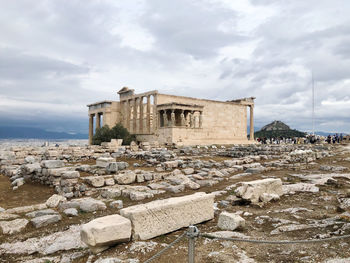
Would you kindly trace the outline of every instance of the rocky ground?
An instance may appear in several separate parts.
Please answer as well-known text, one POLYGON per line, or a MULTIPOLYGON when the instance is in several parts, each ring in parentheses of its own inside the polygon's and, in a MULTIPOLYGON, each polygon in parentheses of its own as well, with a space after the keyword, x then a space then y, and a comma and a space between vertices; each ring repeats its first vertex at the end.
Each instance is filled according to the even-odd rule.
MULTIPOLYGON (((147 144, 140 147, 94 147, 74 146, 54 147, 8 146, 0 148, 0 258, 1 262, 143 262, 170 243, 187 229, 182 229, 147 240, 120 243, 96 255, 92 253, 80 239, 81 225, 101 216, 119 213, 120 209, 155 200, 203 192, 215 194, 215 219, 196 225, 201 232, 226 237, 277 240, 319 239, 350 234, 350 193, 349 189, 350 147, 346 145, 270 145, 190 147, 171 149, 151 147, 147 144), (246 183, 261 179, 282 184, 281 191, 249 194, 244 188, 246 183), (237 225, 226 227, 224 222, 225 215, 236 220, 237 225)), ((243 243, 215 240, 201 237, 196 240, 196 262, 350 262, 349 239, 340 239, 335 241, 310 244, 274 245, 243 243)), ((185 239, 153 262, 187 262, 188 241, 185 239)))

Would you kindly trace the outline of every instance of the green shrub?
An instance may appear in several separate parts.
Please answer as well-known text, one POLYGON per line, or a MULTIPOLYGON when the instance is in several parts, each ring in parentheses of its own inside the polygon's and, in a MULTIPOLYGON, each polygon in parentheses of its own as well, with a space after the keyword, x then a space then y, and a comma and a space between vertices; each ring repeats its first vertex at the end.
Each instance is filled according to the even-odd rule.
POLYGON ((108 125, 106 125, 101 128, 96 129, 96 133, 94 135, 92 139, 92 144, 97 145, 101 145, 102 142, 110 142, 112 138, 113 139, 123 139, 123 145, 127 145, 131 143, 131 141, 136 140, 136 139, 135 135, 131 135, 126 128, 124 128, 120 123, 115 125, 111 130, 108 125))

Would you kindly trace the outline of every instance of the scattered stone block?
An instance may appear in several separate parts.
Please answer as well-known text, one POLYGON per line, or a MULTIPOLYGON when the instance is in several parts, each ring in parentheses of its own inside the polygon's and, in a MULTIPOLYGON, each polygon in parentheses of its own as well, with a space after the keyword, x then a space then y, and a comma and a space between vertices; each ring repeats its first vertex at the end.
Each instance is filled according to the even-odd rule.
POLYGON ((121 200, 115 200, 117 201, 113 201, 108 205, 112 208, 122 209, 123 207, 123 201, 121 200))
POLYGON ((115 175, 114 178, 118 184, 130 184, 135 182, 136 180, 136 175, 135 173, 131 171, 127 171, 126 173, 120 174, 115 175))
POLYGON ((3 234, 10 235, 21 232, 27 225, 29 222, 28 220, 24 219, 14 219, 16 220, 8 221, 0 221, 0 228, 3 234))
POLYGON ((282 186, 282 181, 279 179, 268 178, 266 179, 258 180, 247 182, 241 182, 242 186, 238 187, 235 192, 237 196, 242 198, 243 199, 251 201, 253 203, 258 203, 260 200, 261 202, 260 198, 264 193, 269 194, 275 194, 279 196, 283 195, 282 186))
POLYGON ((66 202, 67 200, 66 198, 60 195, 55 194, 53 195, 47 200, 45 204, 46 204, 46 206, 50 208, 54 208, 58 207, 58 205, 62 202, 66 202))
POLYGON ((81 198, 79 204, 80 202, 79 206, 80 210, 84 211, 85 212, 92 212, 100 210, 104 210, 107 208, 104 202, 91 198, 81 198))
POLYGON ((100 187, 104 186, 105 183, 105 179, 101 176, 88 176, 90 177, 85 177, 84 180, 86 182, 90 185, 94 187, 100 187))
POLYGON ((38 217, 36 217, 30 220, 33 225, 35 228, 39 228, 51 224, 58 222, 61 220, 61 216, 58 214, 54 214, 56 215, 46 215, 38 217))
POLYGON ((186 196, 170 198, 168 199, 154 201, 144 204, 137 205, 125 208, 120 211, 121 215, 130 219, 133 226, 133 236, 137 239, 145 240, 174 231, 183 227, 209 220, 214 218, 214 210, 213 206, 214 202, 214 196, 212 195, 201 192, 186 196))
POLYGON ((59 168, 64 167, 64 162, 61 160, 45 160, 41 162, 41 166, 47 168, 51 169, 54 168, 59 168))
POLYGON ((150 193, 144 192, 133 191, 131 192, 130 192, 129 196, 131 200, 136 201, 144 200, 145 199, 154 197, 154 195, 150 193))
POLYGON ((63 212, 65 215, 70 216, 78 216, 78 210, 74 208, 68 208, 67 210, 66 208, 63 212))
POLYGON ((26 214, 27 217, 33 218, 42 216, 47 215, 57 214, 57 212, 51 209, 43 209, 45 210, 40 210, 31 212, 26 214))
POLYGON ((115 185, 115 181, 114 178, 105 178, 105 185, 107 186, 111 186, 115 185))
POLYGON ((65 171, 61 173, 61 178, 65 179, 69 179, 78 178, 80 177, 80 173, 77 171, 65 171))
POLYGON ((106 249, 111 245, 123 242, 129 241, 131 236, 131 221, 128 219, 119 215, 111 215, 109 216, 101 217, 93 220, 88 223, 83 225, 81 231, 81 239, 84 243, 88 245, 93 252, 96 253, 100 252, 106 249))
POLYGON ((227 230, 232 231, 238 228, 243 228, 245 225, 245 220, 240 216, 236 214, 226 212, 222 212, 219 216, 218 222, 217 226, 221 229, 223 230, 227 230))
POLYGON ((108 163, 115 162, 115 159, 110 157, 101 157, 97 159, 96 162, 96 166, 101 168, 105 168, 110 164, 108 163))

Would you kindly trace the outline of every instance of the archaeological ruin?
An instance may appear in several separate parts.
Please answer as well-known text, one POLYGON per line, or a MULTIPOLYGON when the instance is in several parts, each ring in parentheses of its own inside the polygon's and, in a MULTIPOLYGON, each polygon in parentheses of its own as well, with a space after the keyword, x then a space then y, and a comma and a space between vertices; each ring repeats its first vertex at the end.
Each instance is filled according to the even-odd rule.
POLYGON ((96 129, 101 127, 101 124, 111 127, 118 123, 122 123, 125 128, 132 134, 136 135, 137 140, 141 142, 157 142, 161 144, 194 145, 219 144, 247 144, 254 140, 254 118, 253 114, 254 104, 254 97, 228 101, 218 101, 163 94, 159 93, 155 90, 139 94, 135 94, 133 89, 125 87, 118 92, 119 96, 119 101, 103 101, 87 105, 89 117, 89 141, 91 145, 94 129, 94 122, 96 129), (250 142, 247 138, 247 107, 250 108, 250 142))

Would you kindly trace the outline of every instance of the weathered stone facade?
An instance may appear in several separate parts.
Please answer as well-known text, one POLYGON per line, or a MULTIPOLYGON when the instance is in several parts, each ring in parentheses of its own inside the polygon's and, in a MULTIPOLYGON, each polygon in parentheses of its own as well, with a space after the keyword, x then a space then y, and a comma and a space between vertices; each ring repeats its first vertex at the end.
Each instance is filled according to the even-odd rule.
POLYGON ((156 90, 139 94, 134 94, 134 91, 125 87, 118 92, 121 101, 106 101, 95 103, 88 105, 89 109, 89 141, 91 142, 94 130, 94 118, 96 118, 95 123, 96 128, 101 127, 101 115, 103 119, 102 125, 107 125, 111 127, 118 123, 122 123, 127 128, 130 133, 137 135, 137 140, 151 142, 155 141, 161 144, 194 145, 250 143, 247 139, 247 107, 250 107, 250 138, 254 141, 254 118, 253 114, 254 104, 254 97, 222 102, 224 101, 218 101, 162 94, 158 93, 156 90))

